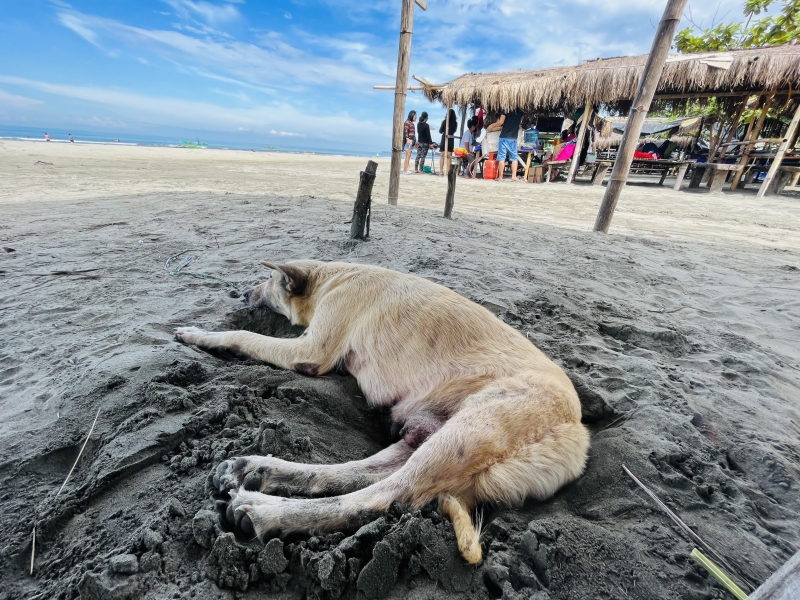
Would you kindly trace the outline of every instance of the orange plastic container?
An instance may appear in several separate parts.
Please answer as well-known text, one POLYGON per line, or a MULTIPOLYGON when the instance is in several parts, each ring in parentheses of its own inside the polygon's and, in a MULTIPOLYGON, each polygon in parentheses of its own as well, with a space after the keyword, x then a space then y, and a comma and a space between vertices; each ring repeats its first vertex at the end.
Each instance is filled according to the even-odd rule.
POLYGON ((488 156, 487 160, 494 161, 496 160, 497 156, 497 152, 490 152, 488 155, 488 156))
POLYGON ((487 160, 484 165, 483 174, 483 178, 487 180, 492 180, 496 178, 498 173, 498 161, 494 160, 487 160))

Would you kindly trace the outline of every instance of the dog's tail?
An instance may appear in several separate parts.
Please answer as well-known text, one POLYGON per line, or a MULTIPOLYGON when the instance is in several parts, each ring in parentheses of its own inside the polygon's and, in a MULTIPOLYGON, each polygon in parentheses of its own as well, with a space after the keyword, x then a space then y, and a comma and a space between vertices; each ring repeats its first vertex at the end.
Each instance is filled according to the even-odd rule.
POLYGON ((442 512, 449 517, 453 525, 459 550, 467 562, 471 564, 478 564, 482 558, 482 551, 480 543, 480 531, 473 526, 468 507, 457 497, 448 494, 444 494, 439 497, 439 506, 442 512))

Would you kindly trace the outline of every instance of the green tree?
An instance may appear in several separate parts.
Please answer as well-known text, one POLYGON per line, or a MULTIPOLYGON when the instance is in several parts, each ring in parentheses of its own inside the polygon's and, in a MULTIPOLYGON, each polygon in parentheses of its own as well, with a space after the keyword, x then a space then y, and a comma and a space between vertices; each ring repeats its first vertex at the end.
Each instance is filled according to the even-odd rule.
POLYGON ((746 22, 716 23, 705 29, 692 22, 692 26, 682 30, 676 35, 675 46, 678 51, 684 53, 727 50, 731 49, 781 45, 800 42, 800 0, 745 0, 743 11, 746 22), (765 16, 770 6, 780 3, 780 11, 774 16, 765 16))

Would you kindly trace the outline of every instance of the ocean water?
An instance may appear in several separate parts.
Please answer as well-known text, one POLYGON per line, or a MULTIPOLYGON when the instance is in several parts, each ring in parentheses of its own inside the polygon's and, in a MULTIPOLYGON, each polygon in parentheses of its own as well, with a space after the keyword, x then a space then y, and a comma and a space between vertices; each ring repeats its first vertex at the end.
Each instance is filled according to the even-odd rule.
POLYGON ((103 132, 46 128, 37 127, 0 125, 0 139, 27 140, 44 142, 44 133, 48 132, 53 143, 68 143, 68 136, 71 132, 76 143, 91 144, 147 146, 162 147, 178 147, 182 143, 202 144, 206 148, 263 152, 282 152, 374 157, 391 157, 390 150, 380 150, 324 148, 298 144, 292 145, 279 145, 243 140, 225 139, 212 135, 208 137, 194 137, 164 136, 121 133, 117 135, 103 132))

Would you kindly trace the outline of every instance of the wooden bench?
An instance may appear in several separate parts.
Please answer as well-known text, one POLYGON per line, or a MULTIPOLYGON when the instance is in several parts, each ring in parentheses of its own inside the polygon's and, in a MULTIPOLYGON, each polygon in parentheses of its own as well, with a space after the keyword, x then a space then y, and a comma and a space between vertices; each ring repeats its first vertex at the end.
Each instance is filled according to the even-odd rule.
POLYGON ((778 168, 779 174, 775 178, 769 188, 766 190, 764 195, 780 195, 788 184, 795 178, 800 175, 800 166, 780 166, 778 168))
POLYGON ((739 165, 722 163, 695 163, 695 169, 689 184, 689 188, 699 188, 706 171, 710 171, 710 175, 708 185, 710 193, 716 193, 721 192, 729 171, 735 171, 739 169, 739 165))
MULTIPOLYGON (((640 170, 644 169, 659 173, 661 177, 658 185, 663 185, 664 181, 670 170, 677 168, 677 179, 672 189, 679 190, 683 179, 687 170, 691 163, 687 161, 678 161, 655 159, 633 159, 631 166, 631 172, 635 169, 640 170)), ((614 161, 603 160, 595 162, 596 166, 592 179, 592 185, 601 185, 608 170, 614 163, 614 161)))

